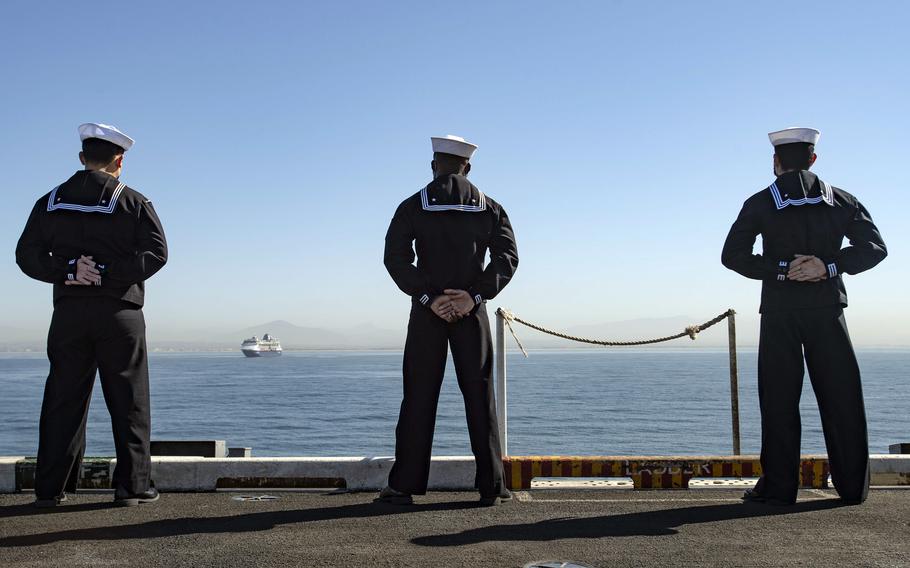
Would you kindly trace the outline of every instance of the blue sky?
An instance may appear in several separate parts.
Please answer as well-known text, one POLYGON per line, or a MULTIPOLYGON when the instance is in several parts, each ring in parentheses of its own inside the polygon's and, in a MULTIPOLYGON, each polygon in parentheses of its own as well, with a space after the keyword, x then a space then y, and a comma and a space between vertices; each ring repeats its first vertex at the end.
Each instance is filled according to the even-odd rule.
POLYGON ((13 249, 32 203, 78 169, 76 125, 89 120, 115 124, 138 141, 126 159, 123 180, 152 199, 164 223, 171 250, 170 262, 148 285, 149 337, 194 329, 235 329, 279 318, 310 326, 404 326, 409 302, 387 276, 381 261, 384 232, 397 204, 429 181, 430 135, 459 134, 479 145, 470 179, 506 207, 516 228, 522 264, 513 283, 494 303, 553 327, 684 314, 700 322, 732 306, 753 326, 760 286, 724 269, 718 261, 723 240, 744 199, 771 182, 771 151, 766 132, 796 124, 822 130, 815 170, 822 178, 859 196, 879 225, 892 254, 878 269, 846 280, 852 303, 847 315, 858 344, 909 344, 907 176, 909 9, 905 3, 557 2, 398 3, 348 2, 90 3, 9 1, 0 6, 3 100, 0 106, 4 207, 0 208, 0 242, 7 252, 0 269, 0 326, 43 329, 51 311, 49 287, 25 278, 14 264, 13 249))

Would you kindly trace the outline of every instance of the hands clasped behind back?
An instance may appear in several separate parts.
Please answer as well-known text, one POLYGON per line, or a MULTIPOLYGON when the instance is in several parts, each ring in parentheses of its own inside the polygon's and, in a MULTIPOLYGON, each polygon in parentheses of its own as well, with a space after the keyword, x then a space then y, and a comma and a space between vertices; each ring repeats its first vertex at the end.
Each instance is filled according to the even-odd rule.
POLYGON ((449 323, 453 323, 465 317, 474 309, 475 305, 474 300, 466 290, 446 289, 443 294, 436 297, 430 305, 431 310, 439 317, 449 323))
POLYGON ((100 272, 97 268, 92 256, 86 256, 82 255, 78 260, 76 266, 75 280, 68 280, 63 283, 68 286, 75 285, 100 285, 101 280, 101 276, 100 272))
POLYGON ((824 262, 820 259, 811 255, 804 255, 796 254, 794 260, 790 262, 787 278, 791 280, 805 282, 816 282, 827 279, 827 269, 824 262))

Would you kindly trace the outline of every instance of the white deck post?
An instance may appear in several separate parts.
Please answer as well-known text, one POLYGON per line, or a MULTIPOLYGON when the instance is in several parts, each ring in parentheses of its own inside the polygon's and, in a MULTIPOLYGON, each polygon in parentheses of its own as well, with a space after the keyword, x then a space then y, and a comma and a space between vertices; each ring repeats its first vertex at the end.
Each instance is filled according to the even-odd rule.
POLYGON ((506 370, 505 327, 505 320, 497 309, 496 316, 496 348, 495 352, 496 384, 496 400, 497 416, 502 456, 508 456, 507 430, 507 403, 506 370))

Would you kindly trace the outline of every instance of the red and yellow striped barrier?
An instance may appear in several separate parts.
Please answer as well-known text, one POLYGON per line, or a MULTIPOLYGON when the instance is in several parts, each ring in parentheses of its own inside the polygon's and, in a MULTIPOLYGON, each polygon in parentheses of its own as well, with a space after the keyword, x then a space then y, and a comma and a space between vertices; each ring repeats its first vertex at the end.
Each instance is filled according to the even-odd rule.
MULTIPOLYGON (((554 456, 510 456, 503 458, 507 486, 512 490, 529 489, 534 478, 578 477, 583 478, 610 477, 627 477, 632 479, 635 489, 687 489, 691 478, 726 478, 757 477, 761 475, 761 466, 758 456, 667 456, 645 457, 617 456, 606 457, 554 456)), ((800 476, 801 488, 828 488, 829 465, 826 456, 801 456, 800 476)))

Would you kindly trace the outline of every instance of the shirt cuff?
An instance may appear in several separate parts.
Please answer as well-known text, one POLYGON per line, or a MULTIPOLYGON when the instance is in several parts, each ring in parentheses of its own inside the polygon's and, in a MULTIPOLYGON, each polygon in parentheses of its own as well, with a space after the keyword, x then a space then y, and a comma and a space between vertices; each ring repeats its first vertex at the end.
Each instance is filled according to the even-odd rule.
POLYGON ((789 261, 782 260, 778 262, 777 274, 776 279, 779 281, 786 281, 789 270, 789 261))
POLYGON ((67 270, 65 278, 68 281, 75 281, 77 272, 77 265, 78 259, 70 259, 67 263, 67 270))

